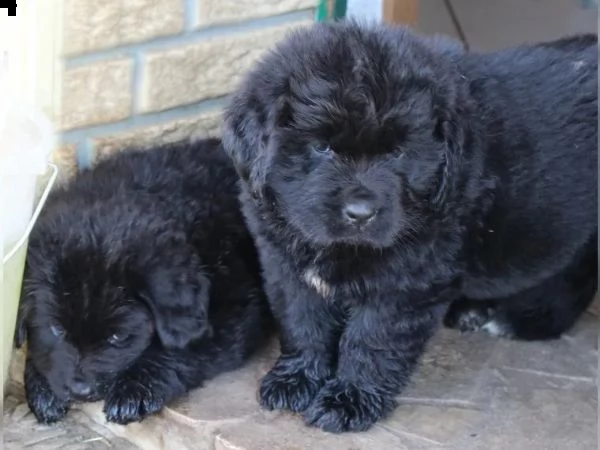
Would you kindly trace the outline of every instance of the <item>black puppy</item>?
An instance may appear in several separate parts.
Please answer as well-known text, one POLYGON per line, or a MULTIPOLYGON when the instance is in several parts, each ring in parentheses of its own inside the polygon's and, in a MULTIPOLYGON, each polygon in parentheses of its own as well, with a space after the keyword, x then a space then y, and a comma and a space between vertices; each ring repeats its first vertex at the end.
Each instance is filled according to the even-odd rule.
POLYGON ((447 322, 522 338, 554 338, 571 326, 593 297, 597 278, 597 37, 584 36, 486 54, 468 54, 452 41, 417 36, 402 28, 339 23, 322 24, 292 34, 255 66, 232 99, 226 117, 224 144, 243 179, 242 205, 261 256, 268 295, 281 330, 281 357, 262 381, 260 397, 263 406, 303 412, 306 422, 330 431, 364 430, 390 412, 451 301, 459 300, 447 322))
POLYGON ((28 347, 25 381, 28 404, 39 421, 49 423, 63 418, 72 402, 105 400, 104 412, 108 421, 125 424, 159 411, 165 404, 218 373, 239 367, 265 340, 272 321, 262 289, 258 257, 239 208, 237 175, 218 140, 176 143, 147 150, 122 152, 80 175, 52 194, 30 238, 16 344, 21 345, 27 335, 28 347))

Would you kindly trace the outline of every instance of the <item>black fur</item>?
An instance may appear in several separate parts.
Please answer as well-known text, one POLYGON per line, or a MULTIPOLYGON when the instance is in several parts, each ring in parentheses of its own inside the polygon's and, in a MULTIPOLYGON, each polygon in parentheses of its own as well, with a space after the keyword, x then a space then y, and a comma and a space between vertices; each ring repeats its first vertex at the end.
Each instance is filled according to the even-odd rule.
POLYGON ((104 399, 106 419, 123 425, 159 411, 165 404, 218 373, 238 367, 261 345, 272 327, 267 302, 262 291, 258 257, 239 208, 237 175, 218 140, 176 143, 147 150, 122 152, 80 175, 52 194, 30 238, 16 343, 20 346, 27 335, 28 349, 25 378, 28 404, 40 422, 54 422, 64 416, 72 402, 104 399))
POLYGON ((484 312, 508 333, 521 338, 555 337, 569 327, 591 300, 597 282, 597 37, 584 36, 486 54, 465 53, 460 45, 443 39, 418 37, 405 29, 348 23, 321 24, 292 34, 257 64, 234 95, 226 113, 223 144, 244 181, 241 196, 245 215, 259 248, 269 298, 280 327, 282 356, 262 381, 260 399, 265 407, 303 412, 306 422, 329 431, 364 430, 394 409, 396 396, 406 385, 427 342, 453 300, 464 302, 453 310, 454 318, 471 313, 469 302, 486 301, 484 312))

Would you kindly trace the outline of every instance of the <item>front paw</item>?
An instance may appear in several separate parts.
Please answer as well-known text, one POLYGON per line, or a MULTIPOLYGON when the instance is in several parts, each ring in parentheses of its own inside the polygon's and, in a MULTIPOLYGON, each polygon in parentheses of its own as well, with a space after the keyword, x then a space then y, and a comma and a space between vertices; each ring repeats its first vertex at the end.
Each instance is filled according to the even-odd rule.
POLYGON ((308 408, 314 397, 325 382, 328 373, 324 371, 309 370, 306 365, 306 361, 299 357, 287 358, 281 357, 274 366, 261 381, 260 392, 260 402, 262 407, 272 410, 275 409, 286 409, 295 412, 301 412, 308 408))
POLYGON ((303 415, 307 424, 321 428, 325 431, 337 433, 348 431, 365 431, 396 407, 395 399, 370 391, 363 390, 351 384, 338 380, 331 380, 320 390, 313 402, 303 415))
POLYGON ((165 403, 163 396, 152 390, 151 385, 146 385, 137 380, 120 378, 116 381, 108 391, 105 397, 104 409, 103 410, 107 421, 123 425, 133 422, 139 422, 149 415, 156 413, 162 409, 165 403))
POLYGON ((463 300, 457 300, 451 304, 444 318, 444 325, 449 328, 457 329, 462 332, 470 332, 483 331, 492 336, 510 338, 514 335, 512 328, 501 316, 497 307, 490 302, 463 300))
POLYGON ((28 362, 25 372, 25 383, 26 397, 28 405, 38 422, 45 424, 55 423, 65 417, 69 409, 69 402, 61 399, 56 396, 43 376, 28 362))
POLYGON ((444 324, 446 327, 456 329, 462 332, 471 332, 480 330, 492 317, 495 311, 488 304, 481 302, 477 302, 464 299, 460 299, 452 303, 448 309, 444 318, 444 324))

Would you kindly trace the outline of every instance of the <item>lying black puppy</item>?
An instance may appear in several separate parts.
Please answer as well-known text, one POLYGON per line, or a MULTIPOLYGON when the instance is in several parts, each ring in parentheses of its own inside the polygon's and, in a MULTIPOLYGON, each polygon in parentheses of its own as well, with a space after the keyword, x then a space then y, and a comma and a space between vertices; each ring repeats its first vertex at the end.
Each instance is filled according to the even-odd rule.
POLYGON ((159 411, 165 404, 219 373, 237 368, 265 341, 272 321, 262 289, 256 250, 239 211, 237 176, 218 140, 177 143, 147 150, 122 152, 76 177, 66 186, 53 192, 31 236, 16 340, 20 346, 27 335, 28 353, 25 374, 26 393, 29 406, 40 422, 50 423, 63 418, 72 402, 105 400, 104 412, 108 421, 125 424, 159 411))
POLYGON ((598 50, 596 36, 582 36, 486 54, 465 53, 460 45, 438 38, 421 38, 402 28, 324 23, 291 35, 255 66, 232 99, 226 115, 224 145, 243 179, 242 205, 262 258, 268 296, 281 329, 281 357, 262 381, 260 396, 263 406, 303 412, 306 422, 330 431, 364 430, 394 409, 396 397, 406 385, 426 345, 452 301, 458 300, 447 318, 448 324, 526 339, 556 337, 571 326, 591 300, 597 286, 597 72, 598 50))

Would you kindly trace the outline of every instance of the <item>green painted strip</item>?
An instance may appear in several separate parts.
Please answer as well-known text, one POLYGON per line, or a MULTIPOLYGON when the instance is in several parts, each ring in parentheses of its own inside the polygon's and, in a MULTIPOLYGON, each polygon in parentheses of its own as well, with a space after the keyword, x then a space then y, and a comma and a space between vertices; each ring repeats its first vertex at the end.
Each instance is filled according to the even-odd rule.
POLYGON ((330 12, 328 7, 329 1, 327 0, 320 0, 316 10, 316 21, 321 22, 329 20, 339 20, 343 19, 346 15, 347 7, 347 0, 334 0, 333 5, 333 11, 330 12))
POLYGON ((326 0, 320 0, 316 10, 316 21, 318 22, 322 22, 328 20, 329 15, 328 6, 328 1, 326 0))
POLYGON ((347 0, 335 0, 334 5, 333 17, 336 21, 337 20, 343 19, 346 15, 347 5, 347 0))

